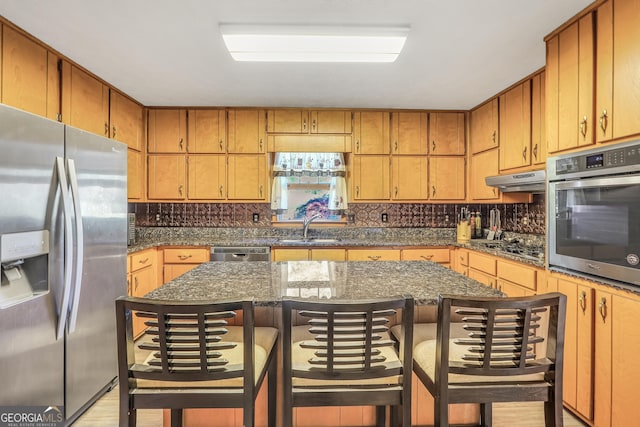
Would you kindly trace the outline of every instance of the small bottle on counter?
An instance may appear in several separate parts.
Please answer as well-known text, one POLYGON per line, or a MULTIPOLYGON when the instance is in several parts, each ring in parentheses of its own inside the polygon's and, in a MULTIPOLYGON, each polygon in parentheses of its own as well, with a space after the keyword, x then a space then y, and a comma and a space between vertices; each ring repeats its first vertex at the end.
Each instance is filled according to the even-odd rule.
POLYGON ((478 238, 482 238, 483 236, 482 226, 481 221, 481 216, 479 211, 477 211, 474 219, 475 221, 475 237, 478 238))

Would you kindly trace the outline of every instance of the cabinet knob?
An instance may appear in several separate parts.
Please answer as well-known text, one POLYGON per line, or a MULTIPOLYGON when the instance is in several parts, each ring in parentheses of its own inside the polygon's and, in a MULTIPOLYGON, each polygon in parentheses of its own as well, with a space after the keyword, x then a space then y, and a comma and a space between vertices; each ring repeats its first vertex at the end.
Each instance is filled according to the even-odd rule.
POLYGON ((606 131, 608 124, 608 114, 606 109, 605 108, 602 112, 602 113, 599 118, 599 124, 601 129, 603 133, 606 133, 606 131))
POLYGON ((433 256, 434 255, 421 255, 420 257, 423 259, 428 260, 432 260, 433 256))
POLYGON ((259 190, 259 194, 262 199, 263 196, 263 187, 264 186, 260 185, 259 190))
POLYGON ((522 155, 523 157, 523 161, 526 162, 527 158, 527 147, 525 147, 524 146, 522 155))
POLYGON ((262 152, 263 150, 263 140, 261 137, 259 140, 259 151, 262 152))
POLYGON ((303 119, 303 130, 306 131, 307 129, 307 120, 305 119, 303 119))
POLYGON ((187 254, 189 255, 180 255, 177 257, 181 260, 185 260, 188 259, 192 257, 192 254, 187 254))
POLYGON ((183 139, 184 138, 180 138, 179 143, 179 147, 182 152, 184 146, 183 139))
POLYGON ((398 150, 398 141, 396 141, 398 140, 394 141, 394 151, 397 152, 398 150))
POLYGON ((312 128, 315 132, 316 128, 316 119, 313 119, 312 124, 312 128))
POLYGON ((376 261, 380 259, 382 257, 378 255, 368 255, 368 258, 372 260, 372 261, 376 261))
POLYGON ((394 197, 397 197, 398 195, 398 188, 396 185, 394 188, 394 197))
POLYGON ((223 195, 223 187, 221 184, 219 188, 219 193, 222 198, 223 195))
POLYGON ((359 153, 360 149, 360 147, 359 140, 356 140, 356 152, 359 153))
POLYGON ((601 299, 599 303, 599 312, 603 321, 605 321, 607 316, 607 302, 606 297, 601 297, 601 299))
POLYGON ((221 152, 223 149, 223 141, 222 138, 219 142, 219 148, 221 152))
POLYGON ((433 141, 432 142, 432 152, 435 152, 436 150, 436 144, 435 140, 433 141))
POLYGON ((104 124, 104 132, 105 136, 108 136, 109 132, 109 125, 106 121, 104 124))
POLYGON ((587 295, 585 291, 582 291, 579 296, 578 302, 583 314, 586 314, 587 303, 586 299, 587 295))
POLYGON ((360 187, 358 186, 356 186, 356 197, 359 197, 360 187))
POLYGON ((538 145, 537 142, 534 146, 533 150, 532 151, 534 157, 537 162, 538 159, 538 155, 537 153, 538 149, 538 145))
POLYGON ((116 138, 117 130, 116 126, 114 125, 112 128, 112 137, 115 138, 116 138))
POLYGON ((587 134, 587 117, 586 114, 580 122, 579 129, 579 130, 583 137, 583 139, 585 139, 587 134))
POLYGON ((147 258, 139 260, 139 263, 142 264, 146 264, 149 260, 149 258, 147 258))
POLYGON ((434 186, 432 186, 432 197, 435 197, 436 193, 436 187, 434 186))
POLYGON ((183 196, 183 185, 179 185, 178 187, 178 191, 180 196, 183 196))
POLYGON ((134 280, 134 290, 137 290, 138 289, 139 281, 138 277, 135 277, 134 280))
POLYGON ((495 145, 497 137, 497 132, 495 129, 492 134, 492 141, 495 145))

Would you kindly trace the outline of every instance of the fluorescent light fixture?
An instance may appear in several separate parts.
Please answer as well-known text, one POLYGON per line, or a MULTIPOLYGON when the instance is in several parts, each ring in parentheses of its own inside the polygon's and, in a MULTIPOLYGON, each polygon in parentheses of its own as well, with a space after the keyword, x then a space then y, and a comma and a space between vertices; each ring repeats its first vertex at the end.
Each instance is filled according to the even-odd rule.
POLYGON ((237 61, 282 62, 391 62, 395 61, 402 49, 409 31, 409 27, 354 27, 320 26, 262 25, 247 25, 221 24, 220 28, 225 44, 231 55, 237 61))

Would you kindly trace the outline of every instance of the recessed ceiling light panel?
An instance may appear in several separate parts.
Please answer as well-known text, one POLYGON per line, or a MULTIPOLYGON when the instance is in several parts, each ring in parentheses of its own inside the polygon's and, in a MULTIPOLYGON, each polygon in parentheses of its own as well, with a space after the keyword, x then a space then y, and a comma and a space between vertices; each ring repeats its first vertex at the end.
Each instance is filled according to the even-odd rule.
POLYGON ((238 61, 285 62, 394 62, 403 48, 409 30, 408 27, 347 27, 325 26, 283 26, 222 24, 220 28, 226 46, 233 58, 238 61))

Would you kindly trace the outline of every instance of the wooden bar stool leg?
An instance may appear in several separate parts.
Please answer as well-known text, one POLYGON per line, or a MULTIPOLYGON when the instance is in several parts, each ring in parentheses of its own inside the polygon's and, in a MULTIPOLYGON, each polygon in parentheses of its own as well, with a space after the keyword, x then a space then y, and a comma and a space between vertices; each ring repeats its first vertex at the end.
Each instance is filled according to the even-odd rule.
POLYGON ((183 410, 180 408, 176 409, 171 409, 171 427, 182 427, 183 415, 183 410))
POLYGON ((480 404, 480 408, 481 424, 484 427, 491 427, 492 425, 492 403, 482 403, 484 404, 480 404))
POLYGON ((386 424, 386 407, 384 406, 376 406, 376 427, 384 427, 386 424))

